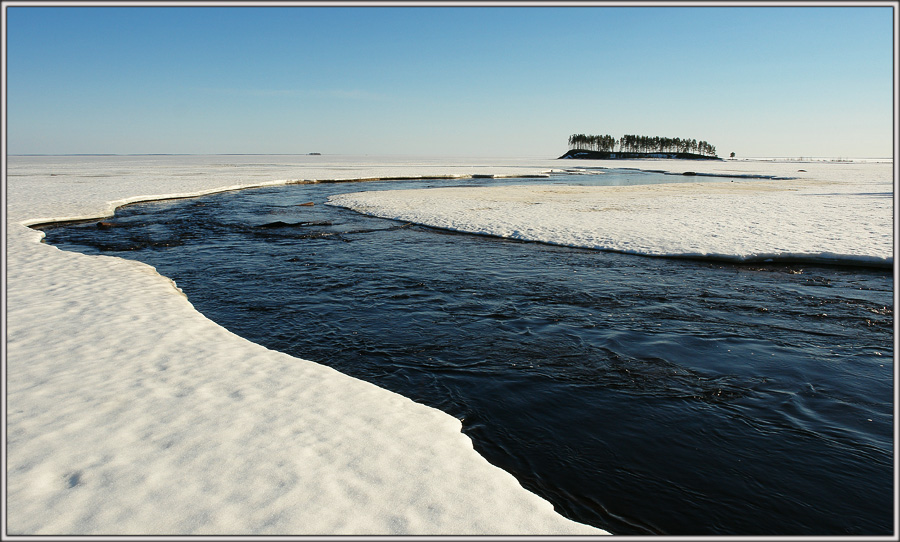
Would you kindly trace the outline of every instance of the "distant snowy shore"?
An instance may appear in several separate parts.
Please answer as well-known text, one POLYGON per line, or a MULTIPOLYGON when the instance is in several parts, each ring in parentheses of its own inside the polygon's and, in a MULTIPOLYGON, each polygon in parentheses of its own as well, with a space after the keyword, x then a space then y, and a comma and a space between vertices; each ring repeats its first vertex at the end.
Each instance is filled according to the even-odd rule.
MULTIPOLYGON (((472 233, 642 255, 701 258, 741 262, 773 261, 859 265, 890 268, 893 264, 893 191, 890 164, 812 164, 802 171, 794 165, 740 162, 683 173, 712 180, 721 175, 721 182, 686 183, 625 186, 565 186, 553 184, 471 188, 462 187, 351 193, 332 197, 329 203, 371 215, 472 233)), ((695 170, 708 164, 691 164, 695 170)), ((603 174, 601 169, 583 171, 603 174)))
MULTIPOLYGON (((113 257, 76 254, 40 243, 42 234, 25 226, 55 220, 104 217, 124 203, 292 182, 390 177, 542 175, 561 166, 555 159, 446 159, 298 156, 8 157, 6 184, 7 327, 6 400, 7 535, 140 534, 272 535, 323 534, 604 534, 559 516, 548 503, 522 488, 512 476, 484 461, 452 417, 326 367, 263 348, 234 335, 198 313, 173 282, 145 264, 113 257)), ((496 189, 434 189, 390 197, 374 193, 354 205, 383 205, 384 212, 419 212, 421 220, 449 220, 457 209, 465 221, 445 226, 557 242, 548 235, 566 228, 588 235, 582 242, 594 242, 598 232, 565 220, 608 214, 635 228, 629 242, 660 248, 657 232, 672 228, 688 241, 709 238, 720 222, 726 236, 748 227, 766 240, 782 231, 782 210, 774 222, 766 213, 783 199, 804 218, 785 242, 821 236, 836 253, 856 254, 849 245, 865 245, 860 255, 890 261, 892 192, 891 164, 776 164, 726 161, 690 165, 698 172, 793 176, 791 181, 747 181, 747 189, 680 188, 615 187, 602 202, 592 192, 547 185, 496 189), (685 211, 699 208, 706 225, 699 230, 685 211), (835 221, 850 230, 835 231, 835 221)), ((683 161, 631 162, 628 166, 682 173, 683 161)), ((621 167, 621 162, 579 161, 584 174, 602 174, 601 167, 621 167)))

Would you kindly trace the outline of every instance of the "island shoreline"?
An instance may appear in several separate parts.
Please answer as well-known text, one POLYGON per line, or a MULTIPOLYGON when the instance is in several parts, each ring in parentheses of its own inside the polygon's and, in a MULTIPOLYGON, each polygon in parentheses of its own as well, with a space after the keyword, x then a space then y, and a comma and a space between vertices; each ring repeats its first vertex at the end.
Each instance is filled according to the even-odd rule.
POLYGON ((675 152, 640 152, 602 151, 578 149, 571 149, 557 159, 577 159, 600 160, 610 160, 633 159, 639 160, 656 159, 702 160, 708 160, 723 161, 723 159, 717 156, 710 156, 693 153, 675 152))

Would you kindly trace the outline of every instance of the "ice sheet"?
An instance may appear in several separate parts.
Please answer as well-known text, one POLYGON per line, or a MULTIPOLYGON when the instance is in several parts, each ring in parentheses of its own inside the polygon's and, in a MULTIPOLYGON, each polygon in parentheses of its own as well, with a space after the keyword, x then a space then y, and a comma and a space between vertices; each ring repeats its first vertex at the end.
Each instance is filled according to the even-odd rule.
MULTIPOLYGON (((764 261, 770 259, 890 266, 893 261, 893 180, 891 163, 685 162, 657 161, 602 163, 614 167, 635 167, 680 173, 689 170, 709 181, 709 174, 730 175, 717 182, 619 186, 566 186, 553 184, 492 187, 462 187, 351 193, 332 197, 329 202, 367 214, 460 231, 557 244, 655 256, 701 257, 742 261, 764 261)), ((603 172, 566 161, 566 165, 591 173, 603 172)))
POLYGON ((237 337, 199 314, 174 284, 145 263, 66 252, 39 242, 42 234, 24 226, 48 220, 106 216, 124 202, 295 180, 404 176, 536 173, 560 165, 552 160, 376 159, 365 157, 171 156, 163 157, 8 157, 6 268, 7 531, 8 535, 135 534, 604 534, 559 516, 548 502, 523 489, 513 477, 480 458, 454 418, 328 368, 275 352, 237 337))

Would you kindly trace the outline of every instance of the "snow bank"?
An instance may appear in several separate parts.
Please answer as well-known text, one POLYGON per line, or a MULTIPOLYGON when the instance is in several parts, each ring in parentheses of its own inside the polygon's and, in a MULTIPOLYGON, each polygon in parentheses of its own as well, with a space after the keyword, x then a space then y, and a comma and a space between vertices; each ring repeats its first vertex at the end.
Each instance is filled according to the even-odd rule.
POLYGON ((890 266, 893 262, 893 180, 891 163, 810 163, 635 161, 592 163, 578 172, 603 172, 596 167, 635 167, 672 173, 690 171, 707 179, 713 174, 729 176, 722 182, 621 186, 567 186, 550 184, 521 186, 440 188, 357 193, 333 196, 330 203, 370 215, 408 221, 452 230, 643 255, 711 258, 741 261, 779 260, 890 266))
POLYGON ((105 216, 121 203, 168 195, 188 195, 298 179, 475 174, 510 175, 543 172, 554 161, 504 162, 308 157, 12 157, 8 159, 6 236, 7 320, 6 400, 7 535, 133 534, 604 534, 559 516, 547 502, 523 489, 511 475, 489 464, 473 450, 457 419, 320 365, 281 354, 239 338, 199 314, 173 284, 146 264, 110 257, 70 253, 38 242, 42 234, 24 226, 49 220, 105 216))

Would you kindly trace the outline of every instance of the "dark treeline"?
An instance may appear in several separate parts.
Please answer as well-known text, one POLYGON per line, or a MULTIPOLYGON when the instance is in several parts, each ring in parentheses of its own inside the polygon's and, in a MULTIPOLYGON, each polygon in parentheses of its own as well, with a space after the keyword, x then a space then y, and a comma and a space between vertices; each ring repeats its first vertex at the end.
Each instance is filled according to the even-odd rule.
POLYGON ((608 135, 596 135, 572 134, 568 141, 570 149, 616 152, 679 153, 691 153, 706 156, 716 156, 716 150, 714 146, 705 141, 699 141, 695 139, 640 136, 636 135, 624 135, 618 140, 608 135))

